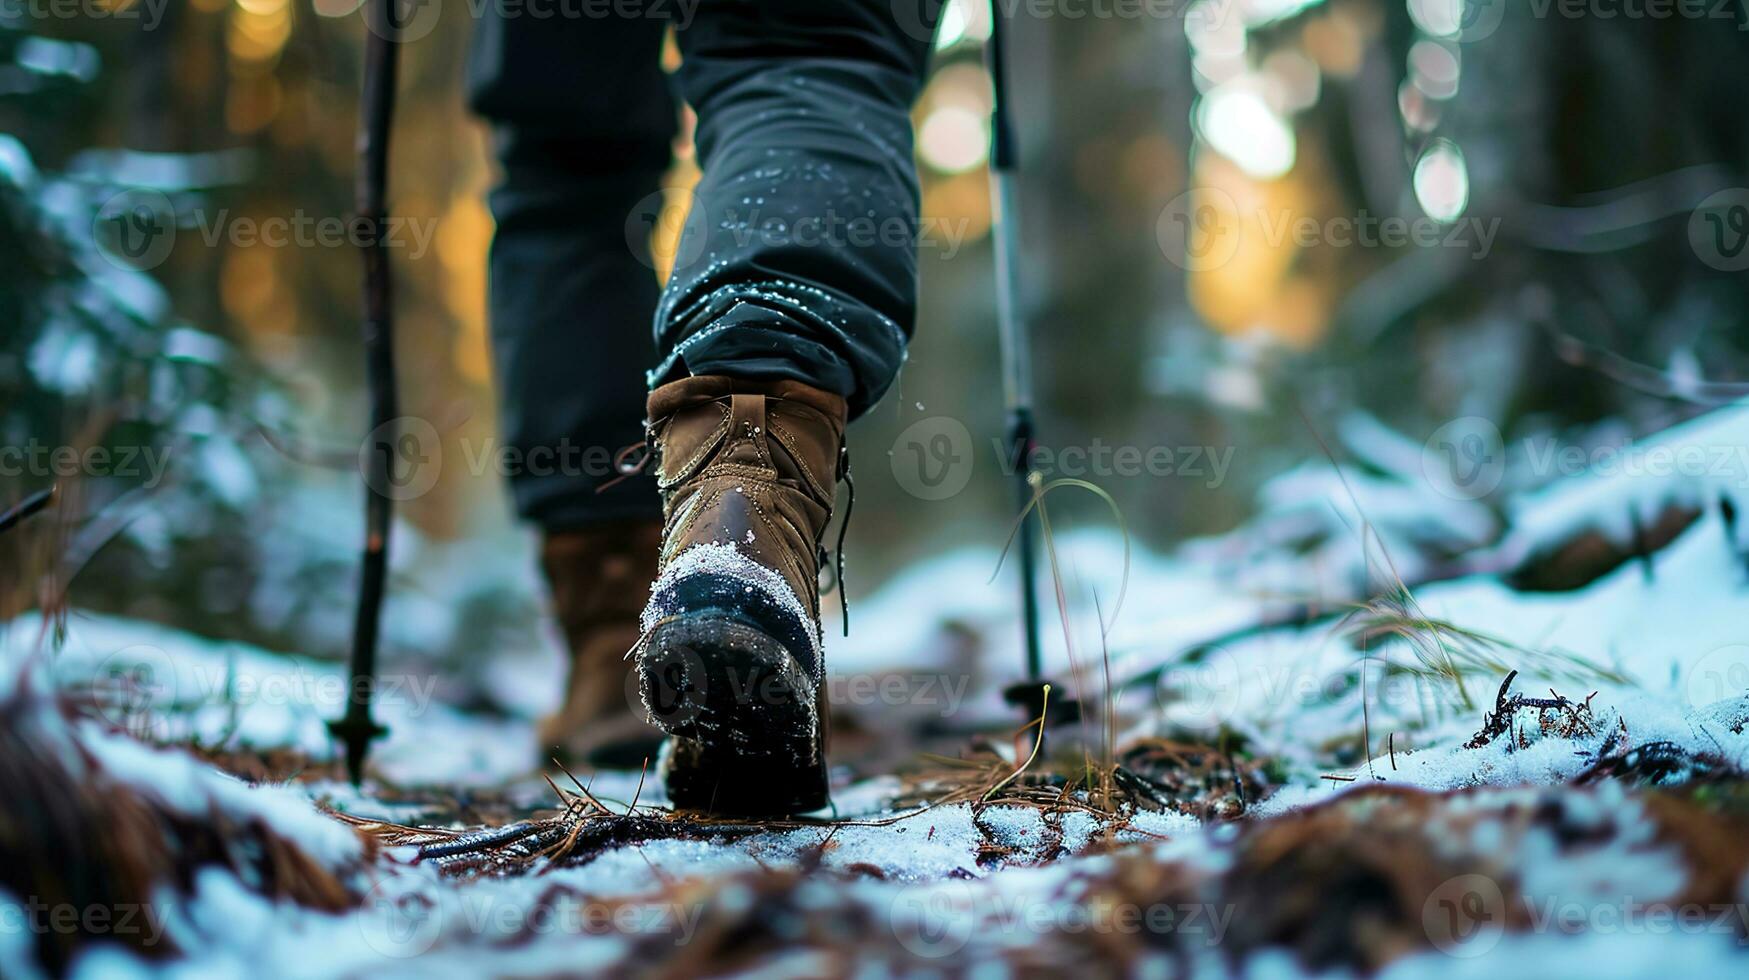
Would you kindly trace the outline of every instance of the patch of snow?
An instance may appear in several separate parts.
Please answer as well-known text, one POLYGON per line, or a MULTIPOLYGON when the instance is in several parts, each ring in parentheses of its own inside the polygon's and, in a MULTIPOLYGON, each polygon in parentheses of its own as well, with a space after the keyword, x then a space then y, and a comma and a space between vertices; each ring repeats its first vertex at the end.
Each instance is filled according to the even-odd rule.
MULTIPOLYGON (((1697 508, 1725 499, 1741 502, 1749 488, 1749 402, 1741 402, 1716 410, 1609 453, 1588 453, 1585 469, 1511 501, 1510 530, 1497 548, 1505 568, 1547 551, 1586 531, 1598 531, 1617 543, 1631 542, 1635 524, 1649 527, 1666 507, 1677 504, 1697 508)), ((1730 541, 1739 554, 1749 549, 1749 531, 1741 521, 1730 541)))
MULTIPOLYGON (((97 683, 111 690, 98 701, 99 712, 112 726, 159 741, 196 739, 205 745, 296 749, 319 761, 335 758, 337 749, 325 725, 343 712, 351 685, 344 664, 272 652, 242 643, 215 641, 151 623, 75 611, 69 618, 66 643, 53 657, 48 676, 60 689, 72 691, 97 683)), ((534 734, 525 722, 465 712, 436 698, 438 676, 430 670, 386 669, 379 675, 374 715, 390 734, 372 747, 372 765, 385 779, 404 784, 496 785, 531 769, 536 759, 534 734)), ((22 665, 36 649, 41 623, 35 616, 23 616, 0 631, 0 665, 22 665)))

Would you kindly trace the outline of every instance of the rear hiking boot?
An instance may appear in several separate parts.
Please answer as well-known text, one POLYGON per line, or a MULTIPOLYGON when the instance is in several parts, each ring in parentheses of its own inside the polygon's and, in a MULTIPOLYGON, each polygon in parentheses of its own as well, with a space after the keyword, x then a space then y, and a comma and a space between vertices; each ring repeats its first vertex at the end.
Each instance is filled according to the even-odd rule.
POLYGON ((653 520, 626 520, 546 533, 540 557, 570 658, 565 697, 559 710, 539 723, 540 762, 552 756, 567 764, 586 763, 595 767, 636 769, 656 754, 662 736, 637 711, 629 658, 641 635, 640 612, 657 569, 662 526, 653 520))
POLYGON ((846 404, 841 397, 792 381, 759 382, 721 377, 692 377, 652 391, 648 411, 666 517, 660 572, 643 615, 638 660, 642 696, 653 723, 671 736, 660 767, 675 807, 738 816, 773 816, 806 812, 827 806, 826 713, 818 573, 837 480, 845 475, 843 444, 846 404))

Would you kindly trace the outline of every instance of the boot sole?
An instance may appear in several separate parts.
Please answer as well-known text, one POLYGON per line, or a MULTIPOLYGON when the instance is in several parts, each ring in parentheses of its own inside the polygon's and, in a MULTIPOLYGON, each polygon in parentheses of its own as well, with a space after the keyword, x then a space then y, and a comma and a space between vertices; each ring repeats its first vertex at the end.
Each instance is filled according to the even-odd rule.
POLYGON ((830 804, 827 769, 823 765, 798 767, 790 771, 777 766, 769 759, 717 752, 694 740, 670 738, 663 748, 660 770, 671 801, 677 809, 701 812, 716 816, 752 818, 780 818, 822 809, 830 804))
POLYGON ((640 692, 653 724, 674 738, 665 755, 663 769, 671 802, 677 807, 730 815, 780 815, 818 810, 829 802, 827 773, 821 744, 816 685, 788 650, 764 631, 724 610, 677 615, 654 625, 639 653, 640 692))

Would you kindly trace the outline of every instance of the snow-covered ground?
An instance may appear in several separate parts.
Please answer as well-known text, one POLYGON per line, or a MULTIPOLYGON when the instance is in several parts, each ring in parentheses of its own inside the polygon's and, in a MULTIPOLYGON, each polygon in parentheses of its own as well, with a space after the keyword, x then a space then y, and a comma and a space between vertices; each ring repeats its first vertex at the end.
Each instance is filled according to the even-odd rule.
MULTIPOLYGON (((1433 880, 1406 934, 1368 962, 1388 976, 1620 976, 1745 969, 1749 873, 1714 882, 1694 822, 1682 824, 1619 782, 1567 785, 1603 760, 1654 742, 1735 767, 1749 760, 1749 621, 1741 507, 1749 477, 1713 447, 1749 444, 1749 409, 1732 407, 1646 442, 1635 459, 1722 459, 1726 465, 1582 469, 1514 496, 1502 517, 1408 472, 1404 448, 1359 422, 1349 436, 1371 446, 1367 476, 1306 467, 1266 488, 1258 522, 1167 554, 1132 553, 1121 610, 1124 543, 1090 532, 1060 540, 1073 650, 1051 630, 1050 670, 1088 695, 1103 690, 1102 646, 1127 736, 1243 742, 1247 756, 1268 761, 1274 792, 1234 825, 1145 810, 1114 818, 1005 803, 894 809, 901 784, 887 776, 837 786, 838 821, 735 835, 623 841, 578 864, 536 862, 530 874, 456 882, 406 846, 377 853, 317 807, 404 823, 419 809, 378 799, 386 785, 495 791, 525 809, 558 804, 537 774, 532 726, 543 700, 494 697, 495 715, 458 708, 427 669, 391 663, 377 704, 391 735, 377 746, 364 793, 322 778, 251 787, 173 750, 148 749, 127 734, 214 750, 290 748, 317 762, 333 758, 324 720, 338 715, 347 691, 341 666, 74 610, 59 649, 48 650, 40 620, 18 619, 0 637, 14 699, 104 685, 98 716, 70 729, 99 765, 184 813, 210 808, 255 815, 339 869, 364 901, 336 915, 269 899, 233 872, 211 868, 154 904, 154 922, 180 957, 150 958, 98 941, 75 962, 79 976, 462 976, 588 972, 659 960, 682 974, 688 949, 724 951, 738 930, 791 939, 787 950, 691 964, 697 970, 807 976, 848 972, 833 945, 855 950, 867 975, 1057 956, 1122 948, 1137 975, 1298 976, 1325 968, 1258 937, 1260 910, 1242 891, 1251 865, 1296 820, 1388 814, 1396 791, 1462 791, 1399 833, 1439 866, 1495 868, 1433 880), (1674 503, 1699 514, 1671 543, 1567 592, 1518 592, 1501 575, 1588 531, 1624 543, 1674 503), (1518 670, 1510 692, 1584 706, 1584 723, 1542 731, 1548 709, 1527 709, 1496 738, 1476 740, 1507 670, 1518 670), (1429 539, 1471 560, 1463 566, 1424 557, 1429 539), (1149 892, 1134 881, 1169 872, 1170 886, 1149 892), (1317 543, 1284 558, 1283 536, 1317 543)), ((856 635, 826 640, 836 708, 876 731, 944 717, 963 728, 1014 724, 997 693, 1019 665, 1007 578, 990 583, 995 549, 952 552, 911 569, 858 608, 856 635)), ((31 896, 0 895, 0 974, 28 977, 29 928, 5 928, 31 896)), ((597 772, 590 786, 612 808, 665 802, 637 773, 597 772)), ((554 689, 550 656, 509 657, 510 687, 554 689)))

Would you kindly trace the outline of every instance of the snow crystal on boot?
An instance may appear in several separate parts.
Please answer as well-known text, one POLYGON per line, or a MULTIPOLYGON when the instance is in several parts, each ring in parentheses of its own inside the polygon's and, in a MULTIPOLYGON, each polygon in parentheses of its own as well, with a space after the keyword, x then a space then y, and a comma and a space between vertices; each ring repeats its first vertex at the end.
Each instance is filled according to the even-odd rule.
POLYGON ((824 661, 818 622, 808 612, 800 599, 781 575, 740 552, 736 544, 700 543, 688 549, 668 564, 652 587, 652 597, 642 613, 641 628, 647 637, 663 619, 686 612, 673 606, 674 586, 685 579, 697 575, 717 575, 743 582, 749 591, 756 590, 782 610, 810 627, 807 632, 811 647, 810 651, 820 677, 824 677, 824 661))

